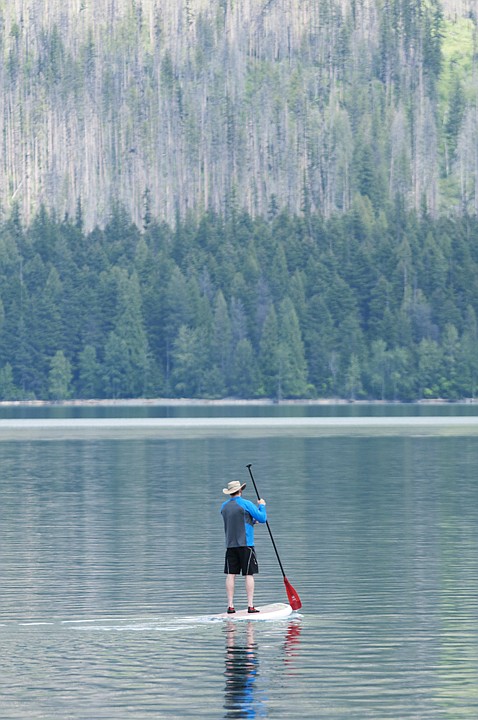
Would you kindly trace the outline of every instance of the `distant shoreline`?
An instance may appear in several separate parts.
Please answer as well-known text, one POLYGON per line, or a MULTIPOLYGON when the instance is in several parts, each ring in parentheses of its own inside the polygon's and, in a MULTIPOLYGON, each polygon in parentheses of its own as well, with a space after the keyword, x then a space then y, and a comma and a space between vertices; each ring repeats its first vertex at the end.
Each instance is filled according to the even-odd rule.
POLYGON ((478 403, 478 399, 468 398, 454 401, 443 399, 425 399, 408 402, 385 400, 356 400, 334 399, 286 399, 279 401, 268 399, 200 399, 176 398, 166 398, 146 399, 138 398, 136 399, 76 399, 53 401, 55 400, 40 400, 0 401, 0 407, 149 407, 188 406, 207 407, 236 406, 299 406, 303 405, 312 406, 357 405, 461 405, 478 403))

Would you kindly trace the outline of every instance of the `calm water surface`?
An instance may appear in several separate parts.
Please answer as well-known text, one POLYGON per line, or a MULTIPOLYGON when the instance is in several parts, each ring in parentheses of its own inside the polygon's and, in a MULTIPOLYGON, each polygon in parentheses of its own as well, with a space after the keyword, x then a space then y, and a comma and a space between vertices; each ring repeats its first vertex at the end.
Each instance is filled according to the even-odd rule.
MULTIPOLYGON (((17 438, 0 441, 0 719, 80 720, 163 718, 282 718, 459 720, 478 717, 478 436, 419 436, 303 437, 297 436, 233 438, 222 437, 174 438, 100 436, 38 440, 19 428, 17 438), (304 602, 301 614, 284 621, 265 623, 211 622, 206 616, 225 610, 222 521, 219 512, 224 484, 233 479, 248 480, 246 464, 250 462, 261 493, 267 500, 271 526, 287 575, 304 602)), ((255 536, 261 571, 257 581, 256 604, 286 600, 282 577, 265 528, 258 528, 255 536)), ((245 605, 243 583, 238 579, 236 605, 245 605)), ((245 497, 255 498, 249 482, 245 497)))

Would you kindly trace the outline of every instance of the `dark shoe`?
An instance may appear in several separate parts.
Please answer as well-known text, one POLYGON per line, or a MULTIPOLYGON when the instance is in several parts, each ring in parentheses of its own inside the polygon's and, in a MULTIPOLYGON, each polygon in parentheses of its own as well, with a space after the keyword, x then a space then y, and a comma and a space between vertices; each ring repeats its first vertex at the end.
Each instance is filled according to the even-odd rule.
POLYGON ((227 612, 228 614, 232 614, 236 612, 234 608, 235 607, 228 607, 227 612))
POLYGON ((248 613, 259 613, 260 611, 254 607, 249 606, 248 609, 248 613))

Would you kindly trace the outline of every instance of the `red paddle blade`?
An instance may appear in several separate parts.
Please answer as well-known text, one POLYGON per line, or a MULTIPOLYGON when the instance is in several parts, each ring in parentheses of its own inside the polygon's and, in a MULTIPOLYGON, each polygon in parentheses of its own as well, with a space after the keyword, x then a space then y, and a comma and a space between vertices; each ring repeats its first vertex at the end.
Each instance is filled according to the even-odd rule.
POLYGON ((299 595, 284 575, 284 582, 289 602, 293 610, 299 610, 302 606, 302 604, 299 595))

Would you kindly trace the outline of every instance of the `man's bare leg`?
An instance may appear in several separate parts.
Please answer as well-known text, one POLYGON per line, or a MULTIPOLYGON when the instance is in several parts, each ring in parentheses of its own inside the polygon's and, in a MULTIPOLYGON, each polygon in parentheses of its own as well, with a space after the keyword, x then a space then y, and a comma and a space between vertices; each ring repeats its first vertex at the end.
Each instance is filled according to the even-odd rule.
POLYGON ((254 591, 255 584, 253 575, 246 575, 245 578, 245 584, 247 596, 248 607, 253 607, 254 591))
POLYGON ((233 574, 227 574, 226 579, 226 589, 228 604, 229 607, 234 607, 234 600, 235 578, 236 576, 233 574))

